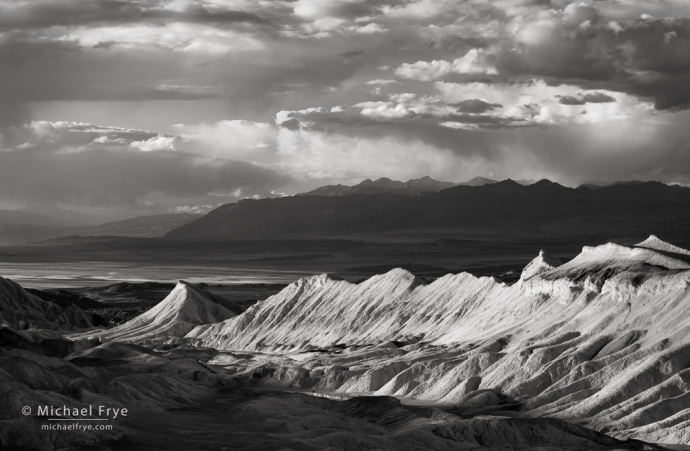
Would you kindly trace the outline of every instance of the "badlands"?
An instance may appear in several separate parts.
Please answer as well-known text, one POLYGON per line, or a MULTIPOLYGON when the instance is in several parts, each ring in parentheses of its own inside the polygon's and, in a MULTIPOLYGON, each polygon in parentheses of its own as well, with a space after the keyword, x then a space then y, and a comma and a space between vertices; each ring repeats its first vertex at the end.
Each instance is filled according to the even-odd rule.
POLYGON ((525 267, 519 280, 510 284, 492 277, 476 277, 468 273, 450 274, 427 283, 399 268, 356 284, 326 274, 302 278, 271 297, 247 309, 182 281, 154 308, 115 328, 95 327, 88 314, 76 306, 62 307, 34 296, 10 280, 0 278, 0 396, 0 447, 43 450, 64 449, 422 450, 547 448, 552 449, 659 449, 690 444, 690 282, 690 252, 652 236, 637 245, 607 244, 585 248, 572 261, 562 262, 543 251, 525 267), (67 432, 41 429, 51 418, 23 414, 22 408, 41 405, 81 408, 92 405, 127 408, 131 415, 110 420, 111 431, 67 432))

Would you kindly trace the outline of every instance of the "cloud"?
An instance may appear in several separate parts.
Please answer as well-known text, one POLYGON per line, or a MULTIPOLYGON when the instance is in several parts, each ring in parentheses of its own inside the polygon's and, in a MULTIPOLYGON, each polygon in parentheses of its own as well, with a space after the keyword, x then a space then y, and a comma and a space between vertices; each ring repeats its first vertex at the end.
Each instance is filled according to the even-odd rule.
POLYGON ((397 81, 396 80, 384 79, 375 79, 373 80, 367 81, 366 84, 371 85, 385 85, 397 83, 397 81))
POLYGON ((169 209, 169 212, 179 214, 179 213, 196 214, 205 214, 221 205, 205 204, 207 205, 195 205, 187 206, 189 205, 180 206, 176 206, 169 209))
MULTIPOLYGON (((354 116, 343 115, 338 123, 313 113, 304 118, 321 126, 322 130, 280 130, 279 145, 286 156, 276 166, 299 177, 341 180, 381 176, 404 179, 427 174, 440 179, 460 181, 482 173, 494 172, 497 177, 537 178, 544 177, 571 185, 593 180, 655 179, 670 182, 690 179, 690 154, 684 153, 687 148, 687 132, 678 126, 689 117, 687 113, 662 113, 653 117, 641 115, 624 120, 583 122, 573 121, 559 125, 539 126, 486 127, 490 123, 500 120, 491 116, 472 114, 449 116, 450 120, 434 121, 411 118, 389 121, 376 126, 365 126, 354 116)), ((543 116, 540 121, 547 122, 547 113, 538 108, 533 114, 543 116)), ((552 110, 552 118, 558 119, 558 110, 552 110)))
POLYGON ((2 0, 0 4, 0 32, 4 29, 31 29, 61 26, 83 26, 92 24, 153 21, 206 22, 226 24, 231 23, 266 23, 265 19, 252 12, 224 8, 221 4, 192 0, 154 0, 133 5, 128 1, 92 0, 85 2, 78 0, 62 0, 58 2, 50 0, 40 0, 22 1, 2 0))
POLYGON ((484 113, 498 108, 502 108, 502 105, 497 103, 490 103, 483 101, 479 99, 468 99, 449 105, 455 107, 456 107, 459 112, 464 113, 484 113))
POLYGON ((577 96, 562 96, 560 99, 560 103, 566 105, 584 105, 588 103, 612 103, 617 102, 615 98, 609 95, 604 94, 600 92, 592 92, 594 93, 580 94, 577 96))
POLYGON ((450 74, 484 74, 495 75, 498 73, 496 69, 487 63, 485 53, 479 49, 471 49, 463 57, 457 58, 451 62, 443 60, 434 60, 429 62, 421 61, 411 64, 405 63, 395 70, 396 75, 406 78, 424 81, 436 80, 450 74))
POLYGON ((159 26, 142 24, 70 29, 68 33, 56 38, 63 41, 74 42, 82 47, 93 48, 106 44, 110 47, 114 45, 128 49, 137 48, 158 48, 178 52, 190 52, 212 54, 223 54, 231 52, 254 51, 264 50, 265 46, 261 41, 248 35, 230 30, 224 30, 205 24, 198 24, 174 22, 159 26))
MULTIPOLYGON (((147 152, 156 151, 169 151, 174 150, 174 142, 176 138, 172 136, 157 135, 144 141, 134 141, 129 144, 129 148, 135 148, 141 151, 147 152)), ((117 141, 106 141, 106 143, 117 143, 117 141)), ((99 142, 97 138, 94 142, 99 142)))
POLYGON ((176 127, 187 141, 192 140, 198 152, 218 158, 234 159, 263 160, 275 152, 278 131, 276 126, 265 122, 255 122, 244 120, 223 120, 210 124, 206 123, 189 125, 180 124, 176 127))
MULTIPOLYGON (((232 193, 240 189, 248 195, 267 192, 282 187, 290 178, 268 168, 237 160, 209 157, 187 142, 184 150, 169 152, 180 138, 132 129, 96 126, 88 123, 35 121, 23 127, 22 135, 27 144, 11 152, 0 152, 0 197, 5 200, 29 203, 59 203, 87 206, 140 206, 152 195, 167 203, 179 204, 180 200, 191 199, 202 201, 211 197, 217 202, 225 198, 212 193, 232 193)), ((230 194, 229 199, 237 199, 230 194)))
POLYGON ((375 23, 370 23, 364 26, 354 27, 355 33, 366 34, 383 33, 389 30, 388 29, 379 24, 375 23))
POLYGON ((596 123, 604 121, 619 120, 647 115, 653 110, 653 105, 629 95, 607 91, 583 91, 576 85, 564 85, 550 86, 542 80, 532 80, 520 83, 459 83, 437 82, 436 84, 446 102, 453 104, 475 98, 487 103, 502 105, 496 108, 493 114, 502 117, 510 117, 532 123, 564 124, 569 123, 596 123), (587 104, 587 109, 577 108, 587 104))
POLYGON ((690 15, 680 2, 591 1, 381 0, 182 0, 0 1, 0 171, 49 172, 44 181, 12 179, 17 188, 0 186, 3 195, 22 202, 38 199, 97 204, 152 204, 166 207, 213 205, 247 196, 270 196, 272 190, 293 193, 320 184, 385 175, 396 179, 423 175, 459 181, 488 171, 506 177, 554 179, 573 182, 590 177, 605 179, 641 176, 686 183, 689 133, 684 125, 690 100, 690 15), (140 168, 153 174, 148 182, 140 168), (118 170, 107 174, 104 165, 118 170))

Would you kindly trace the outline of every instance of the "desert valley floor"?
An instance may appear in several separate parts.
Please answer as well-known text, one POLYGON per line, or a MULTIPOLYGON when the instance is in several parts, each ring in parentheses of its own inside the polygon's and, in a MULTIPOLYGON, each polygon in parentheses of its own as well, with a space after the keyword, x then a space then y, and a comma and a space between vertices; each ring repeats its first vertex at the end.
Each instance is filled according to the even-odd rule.
POLYGON ((413 270, 385 268, 380 274, 348 280, 325 274, 304 276, 288 284, 278 278, 267 284, 248 279, 232 287, 214 283, 121 282, 103 287, 93 284, 80 288, 49 289, 42 284, 24 287, 10 278, 0 278, 0 445, 5 449, 76 449, 149 450, 181 449, 330 450, 571 449, 681 449, 690 443, 690 251, 652 236, 636 244, 610 243, 585 247, 564 260, 534 248, 532 260, 515 273, 499 264, 491 276, 460 271, 444 275, 415 275, 413 270), (70 431, 45 429, 52 424, 84 424, 102 417, 40 413, 39 406, 62 406, 71 410, 99 406, 128 410, 128 415, 105 418, 108 430, 70 431))

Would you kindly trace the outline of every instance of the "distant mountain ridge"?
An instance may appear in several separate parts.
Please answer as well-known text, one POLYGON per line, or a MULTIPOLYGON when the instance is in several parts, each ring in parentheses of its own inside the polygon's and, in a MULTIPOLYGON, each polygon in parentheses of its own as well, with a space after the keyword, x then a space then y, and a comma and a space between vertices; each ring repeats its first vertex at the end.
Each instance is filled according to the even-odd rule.
POLYGON ((363 196, 294 196, 275 199, 245 200, 221 206, 204 216, 164 235, 173 238, 196 238, 231 237, 238 239, 292 236, 322 237, 361 233, 440 229, 470 227, 491 228, 512 233, 520 230, 557 232, 562 231, 612 232, 654 230, 672 230, 675 234, 690 229, 690 189, 656 182, 612 185, 595 190, 571 188, 546 180, 525 186, 510 180, 479 186, 456 186, 439 191, 402 195, 379 193, 363 196))
POLYGON ((71 226, 51 224, 50 219, 38 214, 20 211, 0 210, 0 243, 21 243, 41 241, 71 236, 116 236, 139 237, 159 237, 172 230, 203 216, 199 214, 170 214, 143 216, 97 225, 85 226, 71 226))
MULTIPOLYGON (((298 194, 298 196, 340 196, 360 194, 395 193, 396 194, 416 194, 424 192, 436 192, 456 186, 481 186, 498 183, 499 181, 479 176, 475 177, 468 181, 459 183, 439 181, 427 176, 416 179, 412 179, 405 182, 390 179, 385 177, 375 180, 367 179, 353 186, 339 184, 323 186, 308 192, 298 194)), ((517 183, 524 185, 536 184, 536 180, 526 180, 516 180, 517 183)))
POLYGON ((456 183, 450 182, 439 181, 427 176, 417 179, 412 179, 406 182, 397 181, 386 178, 380 178, 376 180, 367 179, 353 186, 341 185, 327 185, 305 193, 299 194, 301 196, 340 196, 358 194, 391 193, 404 194, 412 194, 424 192, 433 192, 456 186, 456 183))
POLYGON ((47 206, 43 207, 32 207, 19 210, 17 211, 42 216, 50 219, 50 223, 40 224, 38 225, 64 226, 94 226, 106 222, 106 219, 94 216, 73 210, 61 208, 53 206, 47 206))

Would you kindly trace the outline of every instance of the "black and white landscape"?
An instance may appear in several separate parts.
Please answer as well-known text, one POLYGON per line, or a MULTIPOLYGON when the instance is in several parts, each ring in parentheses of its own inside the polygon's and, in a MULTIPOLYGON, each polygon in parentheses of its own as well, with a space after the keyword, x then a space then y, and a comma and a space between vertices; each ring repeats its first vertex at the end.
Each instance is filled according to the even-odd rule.
POLYGON ((0 450, 130 451, 199 450, 293 451, 554 450, 682 450, 690 446, 690 37, 690 2, 683 0, 261 0, 0 0, 0 450))

